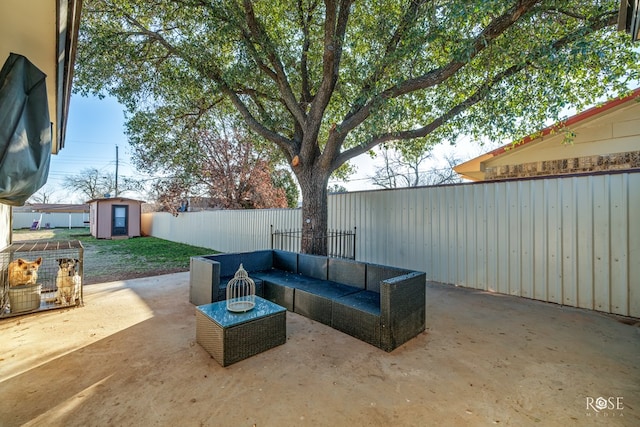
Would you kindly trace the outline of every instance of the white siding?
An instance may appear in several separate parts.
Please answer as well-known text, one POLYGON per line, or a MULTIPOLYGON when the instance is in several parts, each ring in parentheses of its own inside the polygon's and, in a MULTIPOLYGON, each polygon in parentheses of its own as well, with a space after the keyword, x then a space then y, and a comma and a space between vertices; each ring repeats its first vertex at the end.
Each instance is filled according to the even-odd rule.
MULTIPOLYGON (((357 227, 357 260, 423 270, 430 280, 640 318, 640 172, 586 176, 542 179, 336 194, 329 197, 329 228, 347 230, 357 227)), ((177 218, 167 214, 148 214, 146 234, 224 251, 244 251, 270 247, 269 231, 271 223, 277 228, 300 228, 300 210, 265 210, 261 211, 222 211, 180 214, 177 218)))
POLYGON ((11 206, 4 204, 0 204, 0 250, 5 248, 9 246, 11 242, 11 232, 12 228, 11 223, 11 206))

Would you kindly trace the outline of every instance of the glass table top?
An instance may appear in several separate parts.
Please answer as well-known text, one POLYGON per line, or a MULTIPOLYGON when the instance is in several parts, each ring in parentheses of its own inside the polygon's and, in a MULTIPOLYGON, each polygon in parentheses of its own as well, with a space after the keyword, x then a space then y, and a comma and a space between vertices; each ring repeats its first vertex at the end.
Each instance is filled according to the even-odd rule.
POLYGON ((286 311, 286 309, 274 303, 257 296, 255 298, 255 307, 249 311, 240 313, 227 310, 226 305, 226 301, 221 301, 204 305, 198 306, 197 309, 222 327, 226 328, 246 322, 254 320, 270 315, 286 311))

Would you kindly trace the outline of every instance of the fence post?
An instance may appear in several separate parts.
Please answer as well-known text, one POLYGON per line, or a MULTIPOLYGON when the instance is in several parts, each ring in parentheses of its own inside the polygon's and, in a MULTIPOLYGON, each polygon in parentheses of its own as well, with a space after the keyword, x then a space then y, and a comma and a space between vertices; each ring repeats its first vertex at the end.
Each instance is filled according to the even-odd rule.
POLYGON ((353 241, 353 259, 356 260, 356 228, 358 228, 354 226, 353 241))

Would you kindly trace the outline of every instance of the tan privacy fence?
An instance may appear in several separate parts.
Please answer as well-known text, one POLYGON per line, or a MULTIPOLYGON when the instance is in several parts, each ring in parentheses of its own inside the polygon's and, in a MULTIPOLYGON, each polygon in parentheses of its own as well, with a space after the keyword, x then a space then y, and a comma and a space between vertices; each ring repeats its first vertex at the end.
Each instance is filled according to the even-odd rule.
MULTIPOLYGON (((640 172, 501 182, 336 194, 329 197, 329 228, 345 230, 357 227, 356 259, 425 271, 430 280, 640 318, 640 172)), ((223 211, 184 213, 176 217, 166 214, 143 214, 143 231, 161 238, 217 249, 226 252, 270 248, 270 225, 283 229, 301 227, 301 210, 259 210, 255 211, 223 211)))
POLYGON ((272 224, 276 229, 301 228, 301 211, 297 209, 265 209, 263 210, 223 210, 181 213, 176 216, 166 213, 142 214, 142 232, 146 235, 150 235, 168 240, 202 247, 215 249, 222 252, 229 252, 248 251, 269 248, 271 243, 270 230, 272 224))

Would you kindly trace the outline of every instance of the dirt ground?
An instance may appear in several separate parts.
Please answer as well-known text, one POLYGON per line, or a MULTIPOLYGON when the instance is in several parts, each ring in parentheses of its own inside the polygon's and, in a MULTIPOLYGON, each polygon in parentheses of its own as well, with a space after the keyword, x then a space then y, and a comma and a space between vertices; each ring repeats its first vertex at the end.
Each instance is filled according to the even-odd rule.
POLYGON ((492 425, 535 426, 640 425, 640 327, 602 314, 511 297, 435 284, 427 286, 427 331, 389 354, 321 324, 287 312, 287 343, 223 369, 195 340, 194 306, 188 302, 188 272, 85 286, 84 306, 0 320, 0 426, 409 426, 492 425))

